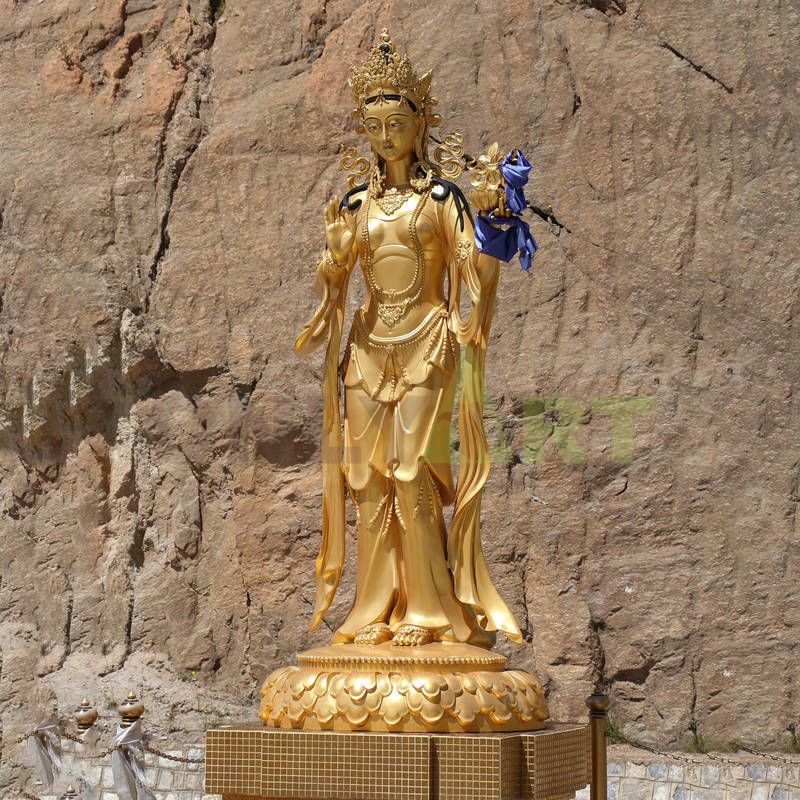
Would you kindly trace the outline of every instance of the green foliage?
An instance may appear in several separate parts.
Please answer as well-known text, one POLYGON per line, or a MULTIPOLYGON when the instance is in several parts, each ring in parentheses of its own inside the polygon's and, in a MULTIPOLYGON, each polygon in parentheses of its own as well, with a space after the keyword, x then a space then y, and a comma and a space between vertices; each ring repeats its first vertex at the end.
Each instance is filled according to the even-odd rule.
POLYGON ((221 17, 224 12, 225 8, 225 0, 211 0, 211 7, 213 18, 215 22, 221 17))
POLYGON ((693 718, 690 724, 690 730, 692 734, 692 741, 687 748, 688 752, 700 753, 704 753, 708 752, 708 746, 704 738, 700 732, 697 721, 693 718))
POLYGON ((608 741, 613 744, 618 744, 625 743, 627 740, 619 723, 610 715, 606 718, 606 729, 605 733, 608 741))
POLYGON ((790 723, 787 727, 787 729, 790 734, 790 741, 785 750, 785 752, 795 754, 800 753, 800 736, 798 735, 797 728, 795 723, 790 723))

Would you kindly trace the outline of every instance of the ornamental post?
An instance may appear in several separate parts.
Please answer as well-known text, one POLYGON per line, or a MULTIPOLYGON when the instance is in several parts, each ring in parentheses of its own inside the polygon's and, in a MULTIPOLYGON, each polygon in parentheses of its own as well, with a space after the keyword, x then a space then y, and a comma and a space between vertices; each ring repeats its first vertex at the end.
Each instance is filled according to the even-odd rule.
POLYGON ((603 694, 593 694, 587 698, 586 702, 589 709, 591 748, 591 771, 590 794, 591 800, 607 800, 607 765, 606 734, 607 714, 610 701, 608 696, 603 694))

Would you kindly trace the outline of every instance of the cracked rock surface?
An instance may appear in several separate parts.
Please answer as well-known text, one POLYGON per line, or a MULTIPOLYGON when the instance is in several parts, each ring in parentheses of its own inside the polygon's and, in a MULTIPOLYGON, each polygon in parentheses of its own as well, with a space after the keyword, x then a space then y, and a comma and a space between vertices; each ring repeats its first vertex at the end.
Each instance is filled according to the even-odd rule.
POLYGON ((800 12, 792 3, 667 0, 375 2, 290 0, 0 0, 0 326, 0 703, 3 747, 0 786, 27 779, 14 740, 45 709, 67 714, 88 694, 111 727, 115 707, 132 687, 144 696, 148 729, 177 741, 196 741, 207 726, 254 716, 261 679, 300 649, 324 642, 350 603, 352 563, 325 628, 308 633, 320 523, 321 353, 298 361, 290 344, 314 306, 311 284, 326 198, 346 185, 336 166, 339 145, 360 143, 351 126, 347 73, 385 25, 420 70, 431 68, 446 130, 462 129, 468 153, 494 142, 522 148, 533 163, 530 220, 540 248, 529 276, 512 264, 503 270, 489 356, 486 419, 495 462, 485 496, 484 547, 497 584, 528 632, 525 645, 498 648, 545 681, 554 718, 584 718, 584 699, 597 685, 613 693, 612 714, 625 733, 655 745, 684 746, 693 718, 706 741, 778 747, 799 703, 800 595, 798 353, 797 100, 800 12))

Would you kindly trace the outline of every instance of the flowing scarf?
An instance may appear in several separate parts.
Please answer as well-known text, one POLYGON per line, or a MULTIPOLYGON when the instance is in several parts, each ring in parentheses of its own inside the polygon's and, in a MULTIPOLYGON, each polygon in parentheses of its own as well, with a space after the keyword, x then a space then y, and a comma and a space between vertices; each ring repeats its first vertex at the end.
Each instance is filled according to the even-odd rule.
POLYGON ((32 735, 28 737, 27 744, 28 751, 37 766, 42 781, 47 787, 52 787, 55 778, 60 772, 62 768, 62 754, 59 728, 55 717, 50 717, 38 724, 32 735))
MULTIPOLYGON (((459 466, 453 517, 448 533, 448 559, 457 598, 475 609, 480 623, 489 632, 500 631, 515 642, 522 642, 521 632, 513 615, 495 588, 488 571, 480 537, 480 512, 483 490, 490 468, 489 448, 483 425, 483 411, 485 356, 494 307, 499 273, 496 269, 491 277, 482 286, 471 260, 467 260, 463 277, 474 306, 466 323, 456 325, 456 331, 461 342, 468 335, 462 375, 461 397, 459 407, 459 466)), ((455 316, 458 320, 456 289, 455 316)), ((457 272, 453 277, 458 280, 457 272)))
POLYGON ((345 488, 342 467, 342 438, 339 390, 339 352, 349 276, 344 278, 329 319, 329 336, 325 358, 325 368, 323 380, 323 404, 322 457, 323 487, 322 500, 322 536, 319 554, 316 560, 316 594, 314 614, 309 627, 313 630, 317 627, 332 601, 340 580, 344 558, 345 542, 345 488))
POLYGON ((112 743, 114 747, 112 754, 112 772, 115 791, 121 800, 156 800, 152 791, 147 787, 144 762, 144 745, 140 719, 136 721, 127 728, 120 727, 112 743))

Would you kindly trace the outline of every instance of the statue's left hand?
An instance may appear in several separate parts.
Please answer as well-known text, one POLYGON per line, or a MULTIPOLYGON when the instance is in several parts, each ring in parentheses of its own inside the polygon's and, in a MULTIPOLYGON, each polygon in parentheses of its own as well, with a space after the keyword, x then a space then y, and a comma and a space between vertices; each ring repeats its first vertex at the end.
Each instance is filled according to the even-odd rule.
POLYGON ((340 200, 335 194, 325 208, 324 216, 327 245, 335 261, 341 264, 347 262, 354 238, 356 229, 355 217, 347 211, 340 211, 340 200))
POLYGON ((508 216, 508 212, 505 207, 505 194, 501 188, 493 189, 480 189, 474 188, 469 191, 469 200, 481 211, 488 212, 494 212, 496 216, 508 216))

